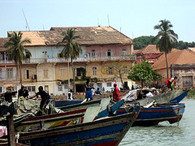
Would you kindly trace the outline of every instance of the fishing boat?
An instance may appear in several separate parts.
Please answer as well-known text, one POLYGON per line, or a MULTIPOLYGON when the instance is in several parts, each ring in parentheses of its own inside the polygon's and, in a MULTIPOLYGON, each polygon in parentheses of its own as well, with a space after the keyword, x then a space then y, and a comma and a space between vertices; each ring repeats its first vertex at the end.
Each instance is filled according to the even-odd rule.
MULTIPOLYGON (((90 106, 83 106, 78 109, 79 108, 71 108, 71 110, 60 113, 39 116, 26 118, 15 126, 15 130, 18 132, 26 132, 39 130, 43 127, 45 128, 43 129, 48 129, 61 126, 67 126, 74 125, 80 123, 90 122, 94 120, 95 119, 104 117, 109 115, 109 113, 107 110, 106 106, 109 104, 106 102, 110 100, 108 99, 102 99, 102 101, 103 103, 98 105, 89 107, 90 106)), ((124 102, 124 100, 121 101, 115 104, 110 107, 113 112, 117 110, 124 102)))
POLYGON ((84 118, 84 115, 87 109, 88 108, 86 108, 82 109, 68 112, 58 113, 49 115, 45 115, 33 117, 30 117, 25 119, 21 122, 16 124, 15 129, 15 131, 19 132, 19 131, 23 132, 27 132, 32 131, 39 130, 44 126, 45 129, 54 128, 54 127, 63 126, 67 126, 72 125, 78 123, 82 123, 84 118))
MULTIPOLYGON (((84 107, 90 107, 100 105, 106 105, 106 107, 108 103, 109 105, 110 99, 108 98, 105 98, 101 99, 89 101, 82 103, 74 104, 65 106, 61 106, 57 108, 64 111, 68 111, 78 109, 82 109, 84 107)), ((105 106, 104 108, 106 108, 105 106)))
POLYGON ((128 92, 128 93, 121 98, 125 100, 125 102, 139 102, 141 106, 145 106, 146 105, 154 100, 158 103, 167 103, 173 99, 179 96, 183 99, 187 94, 190 91, 188 90, 183 92, 182 90, 177 90, 169 91, 165 93, 163 93, 153 96, 147 96, 148 93, 153 91, 147 89, 144 89, 140 90, 132 90, 128 92))
POLYGON ((56 107, 60 107, 72 105, 81 103, 83 100, 81 99, 75 99, 71 100, 56 100, 52 101, 53 105, 56 107))
POLYGON ((30 132, 20 133, 19 140, 19 142, 29 144, 35 146, 46 146, 51 145, 55 146, 62 145, 68 145, 72 146, 79 145, 92 145, 96 146, 99 145, 104 146, 110 145, 114 146, 118 145, 137 117, 138 113, 139 115, 139 110, 137 111, 133 111, 133 112, 111 117, 106 117, 98 119, 92 122, 83 123, 75 125, 70 126, 66 126, 44 130, 37 131, 33 132, 30 132))
POLYGON ((171 124, 175 123, 180 121, 184 113, 185 109, 185 104, 183 103, 179 103, 187 94, 189 90, 188 90, 183 93, 166 103, 158 103, 154 100, 151 102, 146 102, 146 100, 142 100, 141 104, 137 102, 129 102, 125 104, 117 110, 117 115, 123 114, 127 112, 127 107, 134 107, 136 104, 141 105, 141 109, 140 113, 137 118, 133 125, 142 126, 147 126, 156 125, 160 122, 167 121, 171 124), (147 105, 145 104, 147 103, 147 105))
MULTIPOLYGON (((184 113, 185 109, 185 104, 183 103, 165 103, 163 104, 157 104, 153 106, 148 108, 149 107, 142 107, 140 112, 136 120, 133 125, 136 126, 147 126, 156 125, 160 122, 167 121, 171 124, 175 123, 180 121, 184 113)), ((124 114, 126 111, 126 109, 124 108, 119 108, 117 111, 117 115, 124 114)))

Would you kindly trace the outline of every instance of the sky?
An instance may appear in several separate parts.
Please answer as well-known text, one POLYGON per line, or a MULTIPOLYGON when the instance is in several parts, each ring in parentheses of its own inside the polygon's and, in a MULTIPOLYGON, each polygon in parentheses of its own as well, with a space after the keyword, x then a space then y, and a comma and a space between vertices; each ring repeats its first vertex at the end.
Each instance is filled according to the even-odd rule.
POLYGON ((52 27, 95 27, 99 25, 102 26, 111 26, 124 34, 132 39, 142 36, 148 36, 152 35, 155 36, 158 32, 158 30, 154 30, 154 26, 160 24, 159 21, 165 19, 170 21, 173 26, 172 28, 178 36, 178 40, 181 40, 185 42, 190 42, 195 41, 195 0, 126 0, 0 0, 0 38, 7 37, 7 31, 28 31, 30 28, 30 31, 48 30, 52 27), (28 23, 29 29, 27 27, 28 23))

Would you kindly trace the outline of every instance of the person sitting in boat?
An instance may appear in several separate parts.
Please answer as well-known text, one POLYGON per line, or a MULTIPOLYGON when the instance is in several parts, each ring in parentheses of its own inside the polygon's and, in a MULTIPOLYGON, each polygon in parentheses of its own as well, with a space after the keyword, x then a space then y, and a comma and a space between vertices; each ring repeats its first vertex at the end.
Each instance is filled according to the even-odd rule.
POLYGON ((86 93, 85 97, 87 101, 89 100, 93 100, 93 96, 91 88, 92 89, 93 89, 92 84, 91 86, 90 80, 88 77, 87 80, 85 84, 84 85, 86 92, 84 93, 86 93))
POLYGON ((45 109, 45 108, 49 102, 50 101, 50 97, 49 93, 48 93, 45 91, 44 91, 42 86, 39 86, 38 90, 39 90, 38 94, 37 92, 35 96, 38 97, 40 94, 41 98, 40 109, 45 109))
POLYGON ((22 85, 20 90, 18 90, 18 98, 22 97, 27 98, 28 98, 29 93, 27 89, 23 87, 25 86, 22 85))
POLYGON ((176 76, 174 77, 172 77, 166 80, 165 82, 167 85, 168 89, 169 89, 173 90, 172 85, 173 87, 172 82, 174 85, 175 86, 176 86, 176 82, 177 78, 176 76))
POLYGON ((97 87, 97 89, 94 94, 95 95, 102 95, 101 90, 100 92, 100 87, 97 87))
POLYGON ((113 95, 113 99, 116 103, 117 102, 121 100, 121 98, 120 92, 117 86, 117 83, 114 83, 114 88, 113 95))

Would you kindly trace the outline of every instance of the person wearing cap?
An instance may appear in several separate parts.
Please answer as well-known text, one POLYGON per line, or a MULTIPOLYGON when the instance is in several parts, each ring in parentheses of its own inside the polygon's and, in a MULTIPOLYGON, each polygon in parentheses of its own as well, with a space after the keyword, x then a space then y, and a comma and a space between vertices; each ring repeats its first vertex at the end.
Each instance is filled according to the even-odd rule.
POLYGON ((100 92, 100 87, 97 87, 97 90, 95 91, 95 95, 102 95, 101 90, 100 92))
POLYGON ((120 92, 117 86, 117 83, 114 83, 114 87, 113 96, 113 100, 116 101, 116 102, 121 100, 121 97, 120 92))
POLYGON ((177 78, 176 75, 174 78, 172 77, 166 80, 165 82, 167 85, 168 89, 169 89, 173 90, 172 85, 172 83, 175 87, 176 86, 176 82, 177 78))

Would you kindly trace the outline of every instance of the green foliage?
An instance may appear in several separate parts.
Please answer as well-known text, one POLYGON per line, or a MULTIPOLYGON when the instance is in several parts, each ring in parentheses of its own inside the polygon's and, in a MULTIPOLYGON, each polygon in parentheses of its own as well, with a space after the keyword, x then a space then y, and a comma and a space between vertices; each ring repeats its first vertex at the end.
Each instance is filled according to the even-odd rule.
POLYGON ((117 60, 117 61, 106 63, 102 65, 102 70, 100 71, 104 74, 108 74, 111 75, 115 78, 119 78, 123 86, 124 82, 123 84, 123 79, 125 74, 129 74, 128 73, 132 66, 132 64, 120 61, 121 60, 117 60))
POLYGON ((133 40, 134 44, 135 42, 134 46, 134 49, 137 50, 142 49, 148 45, 151 44, 156 44, 158 40, 153 41, 154 36, 140 36, 142 37, 138 37, 134 39, 133 40))
MULTIPOLYGON (((152 44, 156 45, 159 40, 160 39, 158 39, 154 41, 152 41, 154 37, 155 36, 142 36, 140 37, 134 38, 133 40, 135 44, 134 45, 134 49, 137 50, 142 49, 147 46, 151 44, 152 44)), ((186 49, 189 47, 195 47, 195 42, 187 42, 179 41, 177 44, 176 48, 181 50, 186 49)))
POLYGON ((57 47, 62 46, 64 46, 63 51, 62 49, 61 56, 62 56, 66 59, 71 59, 73 75, 73 90, 74 94, 76 92, 75 81, 75 75, 73 63, 73 60, 78 58, 79 56, 82 52, 81 45, 76 42, 75 40, 81 37, 78 35, 76 35, 75 29, 71 28, 70 30, 69 28, 66 32, 62 32, 63 39, 62 40, 62 41, 57 43, 57 47))
POLYGON ((186 49, 189 47, 195 47, 195 42, 188 42, 190 43, 187 42, 179 41, 176 47, 177 48, 181 50, 186 49))
POLYGON ((161 75, 157 73, 157 70, 153 70, 152 66, 145 60, 140 64, 136 64, 136 65, 132 67, 131 71, 129 72, 128 79, 130 79, 137 82, 141 82, 142 88, 143 86, 143 85, 148 83, 149 81, 153 81, 158 79, 162 76, 161 75))
POLYGON ((195 89, 192 89, 188 92, 187 97, 190 98, 194 98, 195 100, 195 89))

